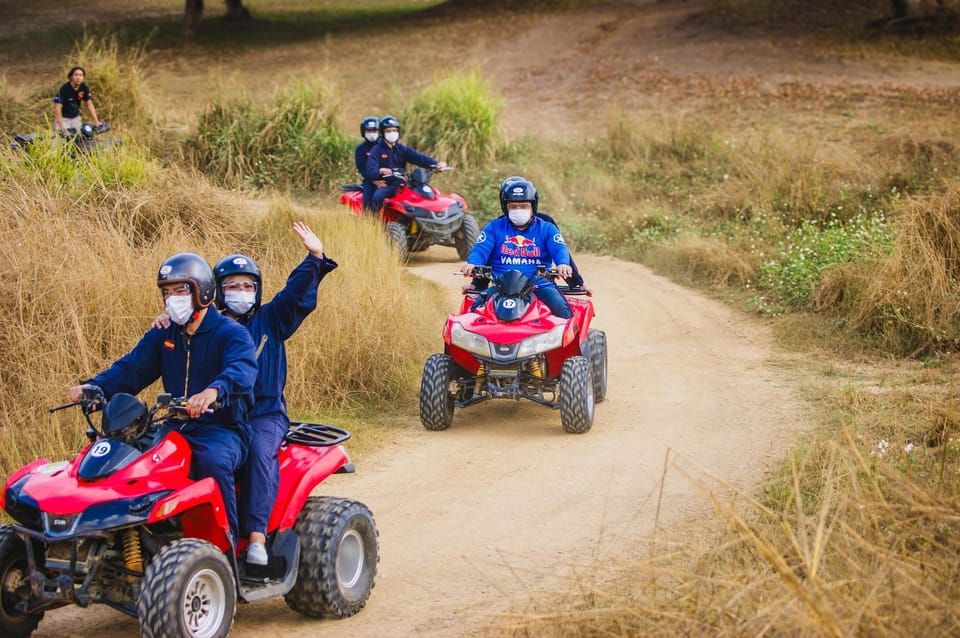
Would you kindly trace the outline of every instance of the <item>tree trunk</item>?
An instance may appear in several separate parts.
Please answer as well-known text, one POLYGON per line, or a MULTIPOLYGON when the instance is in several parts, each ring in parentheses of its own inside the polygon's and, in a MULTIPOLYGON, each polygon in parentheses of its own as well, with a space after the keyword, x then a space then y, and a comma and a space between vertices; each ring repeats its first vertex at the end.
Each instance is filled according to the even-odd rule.
POLYGON ((920 14, 919 7, 921 0, 892 0, 893 14, 893 18, 906 18, 918 16, 920 14))
POLYGON ((227 10, 227 18, 230 19, 246 20, 250 19, 249 11, 243 5, 242 0, 226 0, 227 10))
POLYGON ((204 10, 204 0, 185 0, 185 10, 183 28, 184 35, 192 35, 199 24, 204 10))

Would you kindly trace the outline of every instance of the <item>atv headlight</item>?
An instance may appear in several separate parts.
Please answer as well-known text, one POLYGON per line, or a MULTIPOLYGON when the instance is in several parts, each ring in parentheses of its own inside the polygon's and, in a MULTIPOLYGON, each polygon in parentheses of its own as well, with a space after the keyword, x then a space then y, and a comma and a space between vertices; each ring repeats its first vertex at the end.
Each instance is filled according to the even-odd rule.
POLYGON ((548 332, 525 339, 521 342, 517 357, 521 358, 541 353, 561 347, 566 324, 561 324, 556 326, 548 332))
POLYGON ((468 351, 482 356, 489 357, 491 353, 489 341, 484 337, 466 330, 460 323, 454 323, 451 329, 451 343, 456 346, 468 351))

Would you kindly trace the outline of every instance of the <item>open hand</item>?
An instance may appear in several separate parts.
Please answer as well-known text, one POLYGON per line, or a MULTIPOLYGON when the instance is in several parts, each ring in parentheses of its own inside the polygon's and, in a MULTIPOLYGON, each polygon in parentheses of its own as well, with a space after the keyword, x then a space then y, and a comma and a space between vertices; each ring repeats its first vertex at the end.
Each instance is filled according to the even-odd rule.
POLYGON ((322 258, 324 254, 323 251, 323 245, 321 241, 307 225, 300 221, 293 223, 292 229, 301 239, 304 245, 311 254, 318 258, 322 258))

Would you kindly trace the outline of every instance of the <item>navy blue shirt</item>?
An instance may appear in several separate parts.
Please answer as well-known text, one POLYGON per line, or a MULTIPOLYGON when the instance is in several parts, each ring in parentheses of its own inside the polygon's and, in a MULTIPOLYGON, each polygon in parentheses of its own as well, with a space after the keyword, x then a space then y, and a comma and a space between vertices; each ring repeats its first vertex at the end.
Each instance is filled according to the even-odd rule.
POLYGON ((570 265, 570 255, 559 230, 555 225, 537 217, 523 230, 517 229, 505 215, 492 220, 483 228, 466 261, 474 265, 489 265, 494 275, 500 275, 508 270, 517 270, 534 279, 536 286, 550 285, 550 281, 542 277, 535 277, 538 266, 570 265))
POLYGON ((327 273, 339 266, 335 261, 325 257, 321 259, 309 254, 289 275, 285 287, 274 296, 271 301, 263 305, 244 323, 257 348, 262 348, 258 357, 259 369, 254 386, 255 404, 250 417, 279 416, 287 417, 286 404, 283 394, 287 376, 287 360, 284 342, 292 336, 306 317, 316 308, 319 283, 327 273))
POLYGON ((431 157, 399 143, 390 148, 385 140, 381 139, 371 151, 363 174, 366 179, 371 180, 387 179, 388 185, 393 185, 390 177, 385 177, 380 174, 380 168, 388 168, 399 171, 405 171, 408 163, 427 168, 435 165, 439 162, 431 157))
POLYGON ((176 397, 190 397, 210 387, 217 389, 220 408, 211 413, 201 415, 195 422, 234 426, 245 423, 254 400, 253 387, 258 372, 254 345, 249 332, 237 322, 222 315, 210 306, 194 335, 188 335, 183 327, 172 323, 167 329, 153 328, 145 334, 131 351, 113 363, 111 367, 86 382, 100 386, 108 398, 119 392, 137 394, 157 379, 162 377, 163 389, 176 397))
POLYGON ((377 145, 377 142, 370 142, 365 140, 355 148, 355 165, 358 172, 365 180, 367 179, 365 175, 366 165, 372 149, 377 145))

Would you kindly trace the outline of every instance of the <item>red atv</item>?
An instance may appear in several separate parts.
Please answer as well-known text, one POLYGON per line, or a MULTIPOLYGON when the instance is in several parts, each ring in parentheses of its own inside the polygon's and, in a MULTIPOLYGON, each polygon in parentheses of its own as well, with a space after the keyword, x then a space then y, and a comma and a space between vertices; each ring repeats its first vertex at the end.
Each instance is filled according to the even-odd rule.
MULTIPOLYGON (((402 261, 406 261, 410 253, 425 250, 432 244, 455 247, 460 260, 466 260, 479 234, 479 227, 475 218, 466 212, 467 206, 463 198, 455 193, 444 195, 437 192, 430 184, 431 173, 453 170, 449 167, 425 169, 418 167, 411 172, 409 178, 401 173, 395 173, 393 177, 401 181, 394 196, 385 199, 379 215, 391 239, 398 247, 402 261)), ((358 215, 364 215, 362 203, 362 184, 346 184, 341 186, 340 201, 349 206, 358 215)))
POLYGON ((191 452, 187 441, 175 431, 160 437, 157 424, 172 418, 185 418, 185 402, 161 393, 151 409, 130 394, 117 394, 107 402, 99 388, 85 385, 82 401, 54 407, 51 411, 79 405, 89 425, 90 443, 71 461, 36 460, 7 479, 0 505, 17 523, 0 526, 0 635, 13 638, 30 637, 47 610, 72 604, 101 603, 139 619, 141 636, 156 638, 220 638, 230 634, 237 603, 282 596, 290 608, 309 616, 350 617, 363 607, 374 584, 378 558, 378 532, 368 507, 350 499, 308 495, 330 474, 355 471, 342 445, 350 433, 327 425, 292 423, 280 451, 281 481, 268 532, 268 566, 247 566, 232 538, 220 492, 213 478, 189 479, 191 452), (90 416, 102 412, 98 429, 90 416))
MULTIPOLYGON (((449 315, 443 330, 444 354, 432 354, 426 361, 422 375, 419 404, 421 423, 428 430, 445 430, 451 425, 454 410, 490 399, 525 399, 559 410, 562 428, 568 433, 585 433, 592 427, 595 403, 604 399, 607 385, 607 353, 605 332, 589 327, 595 312, 587 291, 560 286, 574 313, 570 319, 557 318, 533 293, 533 280, 517 270, 510 270, 493 279, 495 290, 476 310, 471 310, 479 293, 465 294, 459 313, 449 315)), ((473 273, 478 277, 491 278, 490 267, 478 267, 473 273)), ((541 270, 537 275, 556 278, 556 270, 541 270)))

